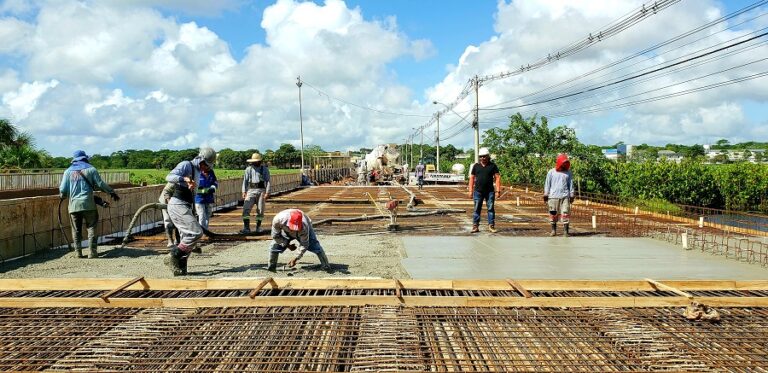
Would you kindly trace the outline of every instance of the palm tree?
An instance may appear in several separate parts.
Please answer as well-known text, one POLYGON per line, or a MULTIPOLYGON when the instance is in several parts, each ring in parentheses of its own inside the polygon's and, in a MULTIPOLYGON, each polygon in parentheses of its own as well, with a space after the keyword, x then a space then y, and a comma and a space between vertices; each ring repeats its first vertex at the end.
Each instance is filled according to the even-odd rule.
POLYGON ((34 137, 29 133, 19 131, 8 119, 0 119, 0 168, 34 168, 41 167, 49 156, 47 152, 35 149, 35 144, 34 137))

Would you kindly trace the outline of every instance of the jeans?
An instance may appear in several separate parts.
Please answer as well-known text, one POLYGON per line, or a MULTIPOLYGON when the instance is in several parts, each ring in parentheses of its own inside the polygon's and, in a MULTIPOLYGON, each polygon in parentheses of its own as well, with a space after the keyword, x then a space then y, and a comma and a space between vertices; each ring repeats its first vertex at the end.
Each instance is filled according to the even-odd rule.
POLYGON ((473 225, 479 225, 480 221, 480 217, 482 206, 483 200, 486 200, 488 223, 490 225, 495 225, 495 210, 494 206, 495 198, 495 191, 492 190, 486 193, 481 193, 476 190, 473 193, 474 208, 473 217, 473 225))
POLYGON ((213 204, 205 203, 195 203, 195 210, 197 214, 199 223, 203 228, 208 229, 209 225, 209 220, 213 213, 213 204))
MULTIPOLYGON (((324 252, 324 251, 318 239, 317 238, 313 228, 310 226, 305 229, 309 229, 309 247, 307 247, 307 251, 314 252, 312 253, 319 254, 324 252)), ((274 241, 271 247, 270 251, 274 253, 282 253, 288 248, 274 241)))

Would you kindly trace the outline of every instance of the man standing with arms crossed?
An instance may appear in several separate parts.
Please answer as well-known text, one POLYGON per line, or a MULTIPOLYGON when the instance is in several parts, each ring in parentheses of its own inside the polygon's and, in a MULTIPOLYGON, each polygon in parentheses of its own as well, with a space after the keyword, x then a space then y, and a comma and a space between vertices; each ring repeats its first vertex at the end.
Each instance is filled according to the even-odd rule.
POLYGON ((489 228, 489 232, 496 233, 495 222, 495 209, 494 204, 496 198, 500 197, 501 187, 501 179, 499 170, 496 164, 491 162, 489 150, 485 147, 478 149, 479 163, 473 164, 470 174, 469 181, 469 196, 474 200, 473 224, 471 233, 478 233, 483 200, 486 200, 487 213, 489 228))

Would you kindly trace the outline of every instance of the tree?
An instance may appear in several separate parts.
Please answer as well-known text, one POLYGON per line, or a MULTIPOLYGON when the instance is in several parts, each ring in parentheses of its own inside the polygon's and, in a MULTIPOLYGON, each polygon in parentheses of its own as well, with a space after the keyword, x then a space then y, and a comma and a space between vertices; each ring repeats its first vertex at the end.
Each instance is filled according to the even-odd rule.
POLYGON ((0 168, 36 168, 43 167, 50 163, 50 155, 45 151, 36 149, 34 138, 28 133, 19 131, 8 119, 0 119, 0 168))
POLYGON ((703 146, 698 144, 696 144, 692 146, 687 148, 683 153, 683 155, 687 158, 694 158, 701 157, 705 156, 706 152, 703 146))
POLYGON ((274 157, 273 162, 278 166, 282 168, 291 168, 294 164, 298 164, 300 158, 300 154, 294 146, 290 144, 282 144, 274 153, 274 157))
POLYGON ((721 139, 716 142, 715 147, 719 149, 724 149, 728 147, 729 145, 729 140, 725 139, 721 139))

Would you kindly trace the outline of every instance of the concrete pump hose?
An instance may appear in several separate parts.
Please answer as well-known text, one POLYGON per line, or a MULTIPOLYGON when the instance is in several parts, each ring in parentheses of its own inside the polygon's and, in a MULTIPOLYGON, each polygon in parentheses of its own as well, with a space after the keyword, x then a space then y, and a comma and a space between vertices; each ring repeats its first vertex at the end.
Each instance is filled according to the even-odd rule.
POLYGON ((130 239, 131 232, 139 217, 144 211, 151 208, 159 210, 167 209, 167 205, 162 203, 157 202, 153 203, 146 204, 142 206, 137 210, 129 224, 120 248, 124 248, 127 244, 130 239))

